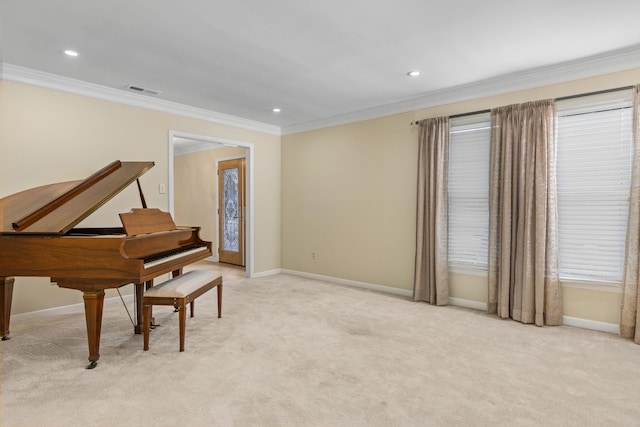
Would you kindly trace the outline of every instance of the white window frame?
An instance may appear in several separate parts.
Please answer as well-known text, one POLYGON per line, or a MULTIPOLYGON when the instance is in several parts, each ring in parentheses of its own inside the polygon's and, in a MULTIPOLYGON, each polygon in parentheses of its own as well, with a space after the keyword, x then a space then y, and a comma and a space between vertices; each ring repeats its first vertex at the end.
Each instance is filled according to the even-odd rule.
POLYGON ((488 194, 490 128, 490 112, 451 118, 450 127, 448 191, 449 207, 449 242, 448 246, 449 272, 484 276, 487 274, 489 213, 488 194), (469 244, 462 244, 466 238, 469 244))
POLYGON ((563 284, 575 286, 619 288, 622 277, 630 188, 632 149, 632 99, 631 90, 624 90, 556 101, 557 161, 559 259, 560 280, 563 284), (599 123, 598 132, 586 132, 595 123, 599 123), (600 203, 607 199, 609 203, 600 203))

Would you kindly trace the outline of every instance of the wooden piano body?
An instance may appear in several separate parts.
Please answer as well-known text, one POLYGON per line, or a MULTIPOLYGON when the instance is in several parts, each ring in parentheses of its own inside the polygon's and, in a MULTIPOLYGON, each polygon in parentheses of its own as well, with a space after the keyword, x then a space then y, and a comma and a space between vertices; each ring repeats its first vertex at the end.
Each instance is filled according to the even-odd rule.
POLYGON ((48 277, 60 287, 81 290, 83 294, 88 340, 90 368, 95 367, 99 358, 100 336, 105 289, 114 288, 133 283, 135 287, 136 315, 135 333, 141 333, 142 297, 145 287, 151 286, 154 278, 167 273, 180 274, 182 267, 211 255, 211 243, 199 239, 199 227, 176 227, 170 215, 155 209, 147 209, 141 192, 143 209, 134 209, 129 213, 120 215, 124 226, 103 228, 73 228, 81 221, 137 179, 152 166, 154 162, 124 162, 116 161, 84 180, 47 185, 22 192, 0 199, 0 215, 2 220, 0 234, 0 332, 3 341, 8 339, 14 276, 48 277))

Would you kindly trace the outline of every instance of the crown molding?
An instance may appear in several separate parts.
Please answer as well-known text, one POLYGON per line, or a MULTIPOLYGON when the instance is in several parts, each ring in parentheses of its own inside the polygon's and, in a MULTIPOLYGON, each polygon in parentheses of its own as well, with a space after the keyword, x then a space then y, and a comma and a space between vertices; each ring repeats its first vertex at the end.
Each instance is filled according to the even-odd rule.
POLYGON ((60 76, 6 63, 0 63, 0 75, 2 79, 69 92, 81 95, 164 112, 274 135, 285 135, 355 122, 427 108, 547 85, 571 81, 640 67, 640 44, 627 48, 549 66, 536 68, 426 93, 396 102, 317 120, 281 127, 234 116, 141 95, 60 76))
POLYGON ((65 77, 3 62, 0 69, 2 79, 76 94, 80 95, 148 109, 216 123, 269 134, 281 135, 281 127, 239 117, 146 96, 65 77))
POLYGON ((416 110, 495 95, 547 85, 571 81, 640 67, 640 44, 631 47, 549 66, 536 68, 440 90, 425 93, 421 95, 396 102, 323 119, 282 127, 282 134, 285 135, 381 117, 416 110))

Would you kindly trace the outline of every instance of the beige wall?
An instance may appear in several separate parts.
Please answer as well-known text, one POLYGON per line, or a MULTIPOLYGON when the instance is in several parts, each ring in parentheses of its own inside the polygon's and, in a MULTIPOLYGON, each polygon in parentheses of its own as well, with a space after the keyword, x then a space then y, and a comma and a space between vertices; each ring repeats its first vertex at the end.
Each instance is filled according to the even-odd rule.
MULTIPOLYGON (((254 203, 255 273, 266 272, 282 268, 397 288, 408 291, 412 288, 414 260, 417 129, 409 125, 413 120, 479 110, 549 97, 557 97, 640 83, 640 68, 629 71, 408 112, 371 120, 295 134, 281 137, 12 82, 0 81, 0 197, 39 185, 84 177, 113 160, 153 160, 157 165, 141 178, 149 206, 168 210, 167 195, 157 192, 159 183, 168 184, 168 134, 169 130, 254 144, 254 203)), ((563 287, 565 315, 609 323, 618 323, 620 292, 568 285, 563 287)), ((80 293, 51 286, 46 279, 17 278, 13 314, 81 302, 80 293)), ((455 272, 451 277, 451 297, 480 302, 486 302, 486 277, 455 272)), ((130 188, 93 215, 87 225, 101 226, 118 225, 117 213, 140 205, 135 190, 130 188)))
POLYGON ((215 149, 186 154, 174 157, 174 218, 177 224, 186 225, 199 225, 201 229, 200 234, 203 239, 213 242, 214 255, 217 259, 218 236, 217 217, 218 187, 217 164, 219 159, 244 156, 247 149, 240 147, 223 146, 215 149))
MULTIPOLYGON (((152 160, 156 166, 140 178, 148 206, 168 210, 168 195, 158 193, 159 184, 168 185, 168 140, 169 130, 254 144, 254 170, 259 177, 254 187, 255 231, 255 250, 254 271, 258 273, 280 268, 280 136, 267 134, 185 117, 3 80, 0 153, 0 197, 40 185, 85 177, 114 160, 152 160)), ((12 313, 16 314, 82 302, 80 292, 60 289, 41 278, 16 278, 12 313)), ((89 217, 84 226, 108 226, 119 225, 118 213, 141 205, 134 185, 89 217)))
MULTIPOLYGON (((412 121, 432 117, 482 110, 508 104, 583 93, 640 83, 640 68, 587 79, 419 110, 376 119, 283 136, 282 141, 283 160, 282 169, 282 268, 410 290, 413 278, 415 235, 415 200, 417 161, 417 127, 409 126, 412 121), (311 256, 316 251, 316 260, 311 256)), ((609 323, 618 323, 620 292, 564 286, 564 315, 609 323)), ((486 303, 486 277, 457 273, 451 275, 451 297, 486 303)))
POLYGON ((283 268, 405 289, 411 289, 413 275, 415 240, 415 193, 417 146, 416 137, 410 130, 411 115, 397 115, 375 120, 328 128, 283 137, 283 252, 283 268), (316 259, 312 259, 312 252, 316 252, 316 259))

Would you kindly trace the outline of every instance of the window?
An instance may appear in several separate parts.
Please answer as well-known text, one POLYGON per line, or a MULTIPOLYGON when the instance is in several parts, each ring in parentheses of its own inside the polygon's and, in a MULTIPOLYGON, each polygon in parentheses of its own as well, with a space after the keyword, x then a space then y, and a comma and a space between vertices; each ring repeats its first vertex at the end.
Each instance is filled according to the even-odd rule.
MULTIPOLYGON (((561 279, 610 283, 621 283, 623 270, 632 162, 632 90, 624 90, 557 101, 557 165, 559 270, 561 279)), ((486 270, 488 255, 488 189, 490 133, 490 114, 486 114, 451 119, 449 158, 449 266, 456 268, 486 270)))
POLYGON ((488 221, 489 215, 488 192, 489 163, 490 119, 489 113, 451 119, 449 154, 448 198, 449 204, 449 237, 448 250, 449 265, 475 269, 486 269, 488 256, 488 221))
POLYGON ((630 184, 632 152, 632 107, 631 90, 571 99, 557 102, 557 178, 558 200, 559 266, 561 279, 586 280, 604 282, 620 282, 622 277, 630 184))

